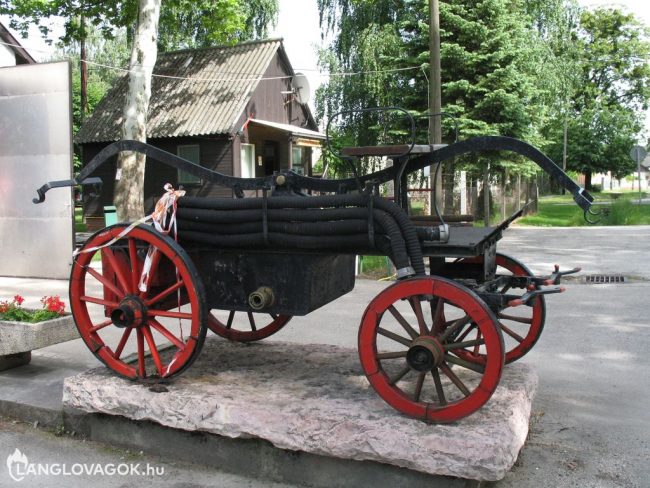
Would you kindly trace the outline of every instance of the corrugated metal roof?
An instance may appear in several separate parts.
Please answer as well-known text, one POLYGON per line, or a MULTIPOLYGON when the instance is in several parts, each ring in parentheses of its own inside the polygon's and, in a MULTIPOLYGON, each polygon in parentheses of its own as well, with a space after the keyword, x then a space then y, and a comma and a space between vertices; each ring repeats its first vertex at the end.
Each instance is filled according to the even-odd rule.
MULTIPOLYGON (((242 43, 237 45, 162 53, 158 57, 154 71, 158 75, 170 76, 170 78, 154 77, 147 124, 147 136, 151 138, 189 136, 230 133, 234 125, 281 44, 279 38, 242 43), (179 79, 174 77, 189 78, 193 79, 179 79)), ((80 129, 75 138, 75 142, 80 143, 113 141, 121 138, 122 114, 129 76, 125 75, 118 79, 80 129)))

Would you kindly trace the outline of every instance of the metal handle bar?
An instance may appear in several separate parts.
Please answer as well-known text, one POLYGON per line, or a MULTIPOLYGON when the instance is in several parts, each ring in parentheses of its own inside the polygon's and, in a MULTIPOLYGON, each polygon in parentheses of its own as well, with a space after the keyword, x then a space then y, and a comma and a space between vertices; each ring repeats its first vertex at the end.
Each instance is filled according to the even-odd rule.
MULTIPOLYGON (((170 153, 138 141, 118 141, 106 147, 92 159, 75 180, 52 182, 42 186, 38 192, 38 204, 44 200, 46 192, 51 188, 99 182, 99 178, 90 180, 89 176, 100 166, 113 156, 122 151, 134 151, 142 153, 158 161, 219 185, 236 190, 268 189, 275 187, 277 176, 272 176, 253 178, 238 178, 207 169, 170 153)), ((584 211, 589 211, 593 201, 593 197, 569 178, 555 163, 537 149, 522 141, 513 138, 498 136, 485 136, 465 140, 439 149, 431 153, 411 157, 404 170, 408 173, 420 170, 427 166, 469 153, 500 150, 515 152, 535 162, 555 180, 572 194, 575 201, 584 211)), ((394 166, 354 179, 330 180, 303 176, 291 171, 284 172, 283 176, 287 184, 294 188, 325 192, 344 193, 357 190, 359 181, 363 186, 367 182, 383 183, 395 179, 400 166, 394 166)))

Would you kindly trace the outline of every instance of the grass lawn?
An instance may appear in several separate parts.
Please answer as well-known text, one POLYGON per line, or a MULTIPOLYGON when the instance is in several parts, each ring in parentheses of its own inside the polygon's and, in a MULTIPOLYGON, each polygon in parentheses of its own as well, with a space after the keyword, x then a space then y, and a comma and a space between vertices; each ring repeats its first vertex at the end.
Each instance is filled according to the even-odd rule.
POLYGON ((85 232, 87 229, 87 227, 83 220, 83 212, 82 208, 76 206, 75 211, 75 231, 78 232, 85 232))
MULTIPOLYGON (((583 212, 573 201, 571 195, 556 195, 540 198, 538 213, 518 219, 516 223, 521 225, 542 226, 559 226, 557 227, 588 225, 583 216, 583 212)), ((606 192, 595 194, 595 202, 602 202, 602 205, 595 205, 591 208, 596 211, 602 208, 609 209, 609 216, 600 221, 597 225, 650 225, 650 205, 640 205, 633 203, 638 197, 638 192, 628 192, 616 194, 614 199, 606 192)))

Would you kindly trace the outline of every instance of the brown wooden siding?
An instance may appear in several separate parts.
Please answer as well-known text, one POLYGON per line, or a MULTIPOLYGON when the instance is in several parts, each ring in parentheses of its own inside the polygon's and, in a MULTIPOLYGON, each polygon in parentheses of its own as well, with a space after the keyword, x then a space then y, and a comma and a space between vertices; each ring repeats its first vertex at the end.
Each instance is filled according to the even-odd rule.
MULTIPOLYGON (((202 137, 198 138, 185 137, 181 138, 150 139, 147 143, 176 155, 178 146, 199 144, 200 162, 205 167, 229 175, 233 174, 233 147, 232 141, 225 137, 202 137)), ((164 191, 163 187, 167 182, 178 188, 178 174, 177 169, 149 159, 146 164, 144 193, 145 205, 145 212, 149 214, 164 191)), ((87 194, 84 200, 84 214, 88 216, 96 216, 103 215, 103 206, 112 205, 115 181, 116 156, 102 166, 92 175, 101 178, 103 182, 100 198, 89 198, 87 194)), ((209 182, 195 185, 184 185, 188 195, 211 197, 232 197, 232 191, 209 182)), ((83 145, 83 155, 82 159, 85 165, 108 144, 102 143, 92 143, 83 145)))

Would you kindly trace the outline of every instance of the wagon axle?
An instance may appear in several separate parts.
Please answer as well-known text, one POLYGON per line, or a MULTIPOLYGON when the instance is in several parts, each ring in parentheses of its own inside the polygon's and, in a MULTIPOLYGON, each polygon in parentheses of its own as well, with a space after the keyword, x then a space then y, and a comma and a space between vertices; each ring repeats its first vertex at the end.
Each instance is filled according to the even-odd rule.
POLYGON ((147 308, 143 300, 136 296, 128 295, 120 302, 119 306, 112 311, 110 315, 111 320, 115 326, 119 328, 136 327, 142 327, 146 322, 147 312, 147 308))
POLYGON ((442 345, 435 337, 429 336, 420 336, 414 340, 406 354, 406 359, 407 363, 414 371, 423 372, 427 372, 440 365, 443 361, 445 352, 442 345))

